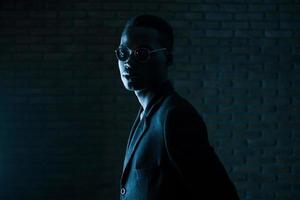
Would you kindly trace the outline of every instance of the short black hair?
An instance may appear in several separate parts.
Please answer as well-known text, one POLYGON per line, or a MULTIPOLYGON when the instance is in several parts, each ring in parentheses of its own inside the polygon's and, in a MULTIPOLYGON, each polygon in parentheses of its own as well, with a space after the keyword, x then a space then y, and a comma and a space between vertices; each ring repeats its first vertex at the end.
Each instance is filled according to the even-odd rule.
POLYGON ((173 48, 174 37, 173 34, 173 30, 170 24, 166 21, 160 17, 153 15, 147 14, 143 14, 130 18, 127 22, 123 30, 123 33, 127 31, 128 28, 135 27, 145 27, 152 28, 156 30, 160 33, 159 42, 163 47, 167 48, 169 52, 172 52, 173 48))

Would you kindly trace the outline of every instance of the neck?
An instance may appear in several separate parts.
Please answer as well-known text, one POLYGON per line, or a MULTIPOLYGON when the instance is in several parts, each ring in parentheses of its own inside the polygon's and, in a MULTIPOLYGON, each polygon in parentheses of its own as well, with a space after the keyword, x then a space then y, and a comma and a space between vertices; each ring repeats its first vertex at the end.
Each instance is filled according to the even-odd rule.
POLYGON ((166 81, 161 81, 160 84, 157 85, 150 88, 139 90, 134 91, 140 103, 143 108, 144 112, 147 106, 150 102, 152 98, 156 95, 157 91, 163 82, 165 82, 166 81))
POLYGON ((155 96, 155 92, 151 91, 153 90, 146 89, 141 90, 135 91, 136 97, 137 95, 138 100, 143 108, 144 112, 151 99, 155 96))

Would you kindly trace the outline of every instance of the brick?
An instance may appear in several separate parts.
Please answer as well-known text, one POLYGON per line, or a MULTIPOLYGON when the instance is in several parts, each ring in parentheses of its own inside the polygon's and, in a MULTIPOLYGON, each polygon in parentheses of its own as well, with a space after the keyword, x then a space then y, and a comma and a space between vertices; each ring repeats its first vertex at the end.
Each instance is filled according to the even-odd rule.
POLYGON ((283 12, 269 12, 265 14, 266 20, 273 20, 277 21, 278 20, 290 20, 292 19, 292 15, 291 13, 283 12))
POLYGON ((271 21, 267 22, 269 21, 265 21, 261 22, 254 22, 250 23, 250 27, 253 29, 278 29, 279 27, 279 26, 278 22, 271 21))
POLYGON ((214 96, 218 94, 218 90, 214 88, 202 88, 201 90, 193 91, 190 93, 193 95, 198 96, 202 95, 207 96, 214 96))
POLYGON ((71 37, 67 36, 61 36, 59 37, 48 37, 44 39, 44 42, 47 44, 56 44, 61 43, 59 44, 63 43, 67 43, 65 44, 71 43, 72 39, 71 37))
POLYGON ((267 54, 263 55, 260 54, 256 55, 250 55, 250 59, 247 61, 250 63, 256 64, 257 63, 271 64, 278 63, 279 59, 276 55, 265 55, 267 54))
POLYGON ((298 21, 281 21, 279 23, 280 25, 280 29, 288 29, 290 30, 293 29, 291 30, 296 29, 300 29, 300 22, 298 21))
POLYGON ((189 22, 184 20, 169 20, 170 24, 172 24, 172 26, 177 28, 184 29, 189 27, 189 22))
POLYGON ((210 63, 214 62, 217 58, 218 60, 218 55, 210 54, 206 54, 208 55, 191 55, 190 62, 192 64, 210 63))
MULTIPOLYGON (((223 54, 228 53, 230 52, 230 48, 228 47, 221 48, 217 48, 214 46, 215 47, 209 46, 207 47, 204 48, 206 49, 203 49, 204 52, 208 54, 223 54)), ((194 50, 193 52, 195 52, 194 50)))
POLYGON ((246 112, 246 106, 244 105, 229 105, 227 106, 223 106, 219 108, 219 110, 220 112, 229 113, 237 112, 238 113, 246 112))
POLYGON ((234 54, 256 54, 260 52, 260 48, 258 47, 244 46, 241 46, 237 47, 232 47, 231 53, 232 52, 234 54))
MULTIPOLYGON (((176 14, 176 19, 180 19, 195 20, 199 20, 204 19, 204 17, 203 13, 187 12, 189 13, 176 13, 175 16, 176 14)), ((192 22, 194 22, 193 20, 192 22)))
POLYGON ((41 53, 17 53, 15 54, 14 55, 14 59, 19 60, 42 60, 43 56, 41 53))
POLYGON ((236 97, 234 98, 234 102, 235 104, 250 105, 254 106, 256 105, 260 105, 262 103, 260 99, 255 97, 236 97))
POLYGON ((40 36, 53 35, 57 34, 57 31, 51 28, 36 28, 32 29, 29 31, 30 35, 36 36, 40 36))
POLYGON ((226 46, 242 46, 246 45, 248 46, 252 43, 250 42, 249 42, 247 38, 239 38, 235 37, 233 38, 226 38, 226 40, 224 40, 220 41, 220 44, 226 46))
POLYGON ((58 18, 73 18, 71 19, 83 18, 87 16, 86 12, 84 11, 62 11, 58 13, 58 18))
POLYGON ((247 22, 242 22, 228 21, 230 22, 225 21, 223 23, 222 21, 222 26, 220 26, 224 29, 248 29, 249 27, 249 23, 247 22))
POLYGON ((263 18, 263 14, 258 12, 250 12, 252 13, 248 12, 250 13, 238 13, 234 15, 234 19, 239 20, 237 21, 242 20, 262 20, 263 18))
POLYGON ((0 13, 0 18, 4 18, 21 19, 28 18, 29 14, 29 13, 25 11, 9 10, 11 11, 7 10, 1 10, 0 13))
POLYGON ((93 19, 117 19, 115 18, 121 19, 121 17, 122 17, 120 13, 113 13, 109 11, 102 11, 104 10, 100 11, 102 12, 91 10, 90 9, 86 11, 86 14, 88 18, 93 19), (120 15, 115 15, 118 14, 120 15))
POLYGON ((251 37, 249 38, 263 37, 263 31, 253 30, 238 30, 236 31, 235 31, 234 35, 237 37, 251 37))
MULTIPOLYGON (((205 84, 202 86, 206 86, 218 88, 224 87, 225 89, 229 87, 229 88, 232 87, 232 82, 229 80, 206 80, 202 83, 205 84)), ((217 69, 213 69, 210 71, 214 71, 217 69)), ((206 70, 209 71, 211 70, 206 70)))
POLYGON ((251 46, 255 46, 260 45, 267 46, 274 45, 274 46, 278 43, 273 37, 272 39, 263 37, 264 38, 249 38, 249 45, 251 46))
POLYGON ((196 29, 216 29, 220 27, 220 23, 219 22, 205 21, 196 21, 194 22, 193 20, 192 25, 192 27, 196 29))
POLYGON ((216 38, 197 37, 193 38, 192 36, 191 40, 191 44, 194 45, 200 45, 204 47, 206 46, 210 46, 218 44, 218 39, 216 38))
POLYGON ((120 11, 129 11, 131 9, 132 5, 131 3, 122 3, 112 2, 106 3, 108 2, 104 2, 101 4, 98 5, 102 7, 101 8, 100 10, 106 10, 104 11, 108 10, 111 11, 115 10, 120 11))
POLYGON ((292 32, 291 31, 279 30, 266 30, 265 32, 265 36, 268 37, 274 37, 278 38, 279 36, 279 38, 284 37, 282 38, 290 37, 292 36, 292 32))
POLYGON ((206 113, 213 113, 217 112, 217 106, 215 105, 202 105, 204 106, 196 107, 197 109, 201 113, 205 112, 206 113))
MULTIPOLYGON (((284 105, 288 105, 290 103, 290 99, 287 97, 278 97, 275 99, 278 106, 281 105, 279 106, 284 105)), ((269 100, 271 103, 270 99, 271 101, 271 97, 266 97, 265 96, 264 101, 268 102, 269 100)), ((274 99, 273 100, 274 102, 274 99)))
POLYGON ((224 38, 231 37, 233 36, 233 32, 229 30, 206 30, 206 33, 207 37, 220 37, 224 38))
POLYGON ((249 11, 252 12, 268 12, 277 11, 277 5, 275 4, 276 5, 268 4, 253 4, 249 5, 249 11))
POLYGON ((70 59, 72 56, 72 54, 68 53, 53 53, 49 54, 50 53, 44 55, 44 57, 45 60, 51 60, 49 61, 53 60, 57 60, 55 61, 59 60, 64 61, 62 60, 70 59))
POLYGON ((228 13, 223 13, 218 12, 214 13, 205 13, 205 19, 210 20, 217 20, 221 21, 226 20, 232 20, 233 18, 232 14, 228 13))
POLYGON ((189 8, 187 4, 175 4, 170 3, 166 4, 162 4, 160 7, 160 9, 161 9, 165 11, 170 11, 179 12, 188 11, 189 8))
POLYGON ((218 5, 214 4, 206 4, 203 3, 199 4, 190 4, 190 11, 194 12, 203 11, 217 11, 219 10, 218 5))
POLYGON ((231 4, 225 3, 227 4, 220 4, 220 9, 221 11, 230 12, 240 12, 247 11, 247 5, 237 4, 231 4))
POLYGON ((294 3, 292 4, 283 4, 279 5, 279 11, 282 12, 290 12, 290 13, 294 12, 298 13, 300 9, 300 5, 298 4, 294 4, 294 3))
POLYGON ((236 63, 241 64, 248 63, 249 61, 247 57, 247 55, 238 55, 232 56, 229 54, 224 54, 226 55, 221 55, 219 59, 219 61, 222 65, 232 63, 236 63))
POLYGON ((273 54, 277 55, 275 54, 279 55, 283 52, 287 53, 291 53, 291 48, 289 46, 285 46, 275 45, 273 46, 266 46, 262 47, 262 53, 267 54, 273 54))
MULTIPOLYGON (((147 10, 148 12, 151 11, 157 11, 159 9, 159 5, 153 2, 147 3, 146 2, 140 3, 135 2, 132 6, 132 9, 137 10, 144 11, 142 10, 147 10)), ((163 7, 165 8, 160 8, 164 10, 177 11, 174 7, 170 9, 169 7, 163 7)), ((180 11, 179 9, 178 11, 180 11)))
POLYGON ((125 21, 121 21, 116 19, 109 19, 111 20, 106 20, 102 22, 104 27, 111 28, 123 26, 125 23, 125 21))
POLYGON ((274 99, 277 95, 278 91, 273 87, 273 88, 267 89, 263 88, 265 89, 252 88, 248 90, 248 95, 251 97, 256 97, 258 98, 265 95, 267 96, 274 97, 274 99))
POLYGON ((205 97, 206 102, 209 104, 216 105, 214 104, 219 105, 228 105, 232 104, 233 100, 231 97, 222 97, 222 98, 218 96, 216 97, 205 97))

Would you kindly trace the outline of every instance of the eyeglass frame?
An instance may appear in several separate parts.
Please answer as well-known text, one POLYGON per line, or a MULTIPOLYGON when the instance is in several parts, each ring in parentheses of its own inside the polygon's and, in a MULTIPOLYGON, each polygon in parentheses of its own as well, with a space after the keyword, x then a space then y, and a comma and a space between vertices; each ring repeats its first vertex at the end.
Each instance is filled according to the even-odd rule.
POLYGON ((129 50, 129 55, 127 59, 123 61, 119 59, 117 55, 118 55, 117 53, 118 49, 120 49, 120 47, 117 49, 113 50, 115 51, 115 54, 118 60, 123 62, 128 61, 128 60, 134 51, 134 55, 136 58, 135 53, 137 49, 146 49, 148 53, 148 55, 149 55, 145 61, 136 60, 141 63, 147 63, 145 62, 149 61, 150 58, 152 53, 159 52, 159 51, 168 50, 167 48, 162 48, 150 50, 149 48, 145 47, 140 47, 136 48, 133 50, 127 47, 124 47, 129 50))

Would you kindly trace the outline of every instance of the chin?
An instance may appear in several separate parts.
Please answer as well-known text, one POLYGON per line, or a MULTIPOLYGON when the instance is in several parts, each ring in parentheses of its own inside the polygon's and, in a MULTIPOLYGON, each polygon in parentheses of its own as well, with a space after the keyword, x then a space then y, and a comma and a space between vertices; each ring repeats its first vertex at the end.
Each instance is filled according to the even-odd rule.
POLYGON ((145 86, 144 88, 143 84, 136 82, 132 82, 125 80, 124 79, 123 84, 126 89, 126 90, 131 91, 135 91, 145 89, 145 86))
POLYGON ((126 90, 131 91, 135 91, 145 89, 142 87, 140 87, 136 85, 131 84, 127 84, 125 85, 124 85, 126 89, 126 90))

